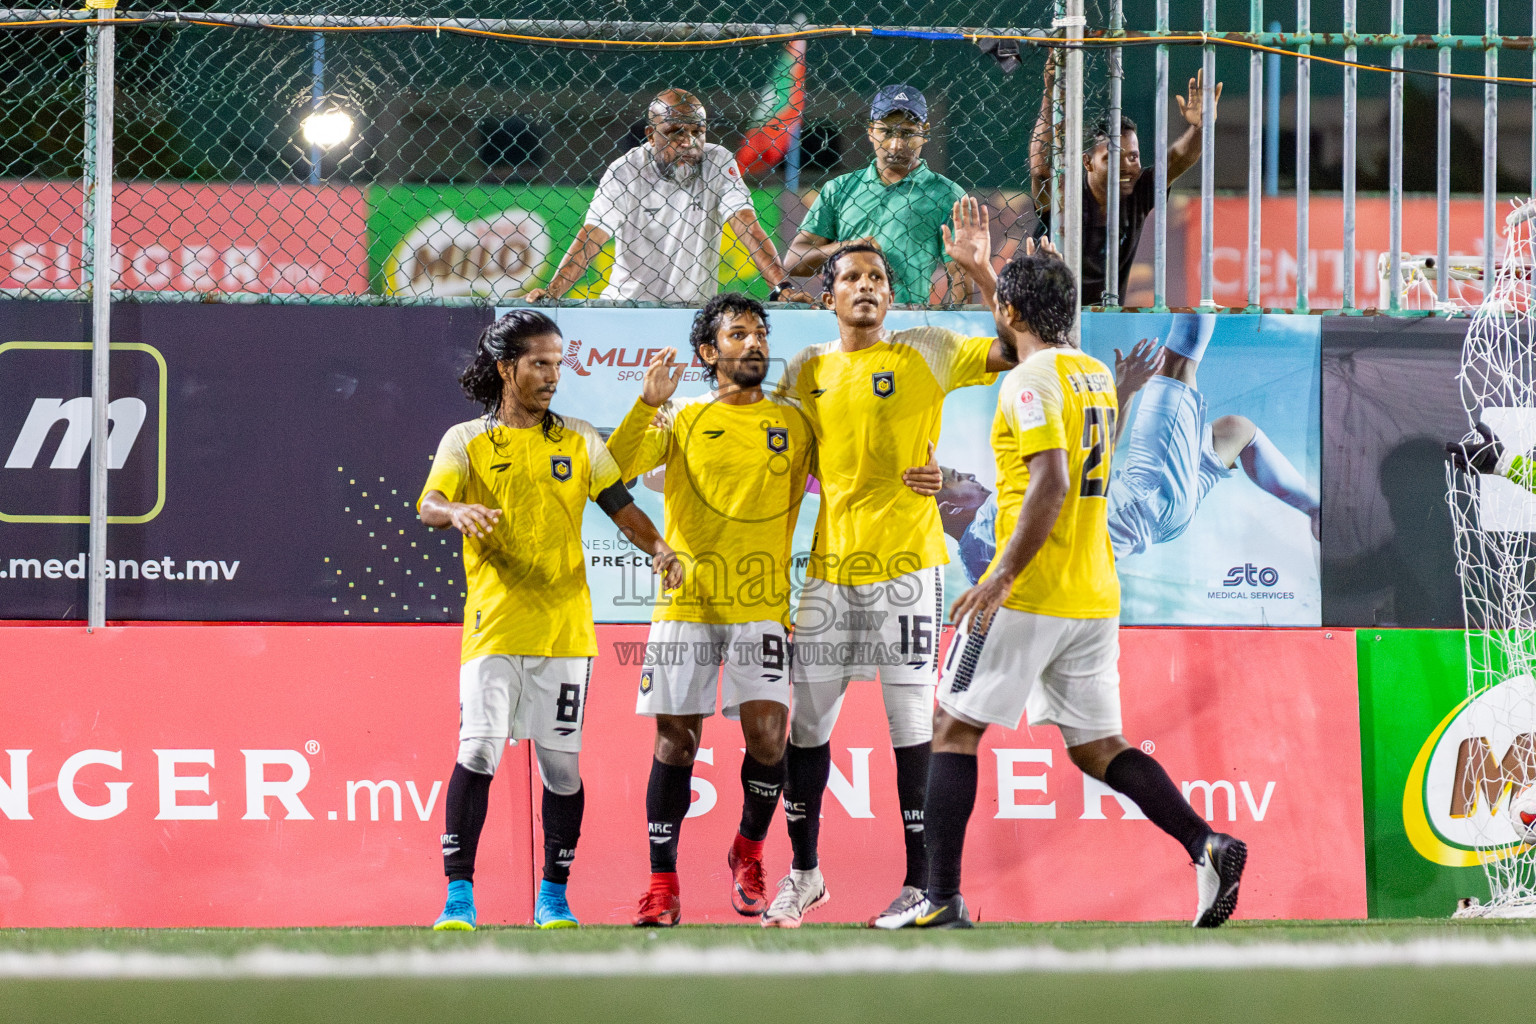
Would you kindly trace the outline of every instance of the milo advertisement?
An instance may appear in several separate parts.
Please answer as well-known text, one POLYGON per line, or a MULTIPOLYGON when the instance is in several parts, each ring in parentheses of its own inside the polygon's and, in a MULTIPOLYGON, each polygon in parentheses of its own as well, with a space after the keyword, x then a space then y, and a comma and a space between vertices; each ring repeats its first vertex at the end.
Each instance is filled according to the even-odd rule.
MULTIPOLYGON (((1514 723, 1532 721, 1532 694, 1536 688, 1529 676, 1514 674, 1468 698, 1467 633, 1441 630, 1360 630, 1357 634, 1359 673, 1369 916, 1373 917, 1450 916, 1461 898, 1489 898, 1483 860, 1527 855, 1511 822, 1509 803, 1529 779, 1530 729, 1519 735, 1514 723)), ((1500 672, 1489 671, 1489 680, 1500 679, 1500 672)))
MULTIPOLYGON (((368 191, 368 262, 371 292, 388 296, 510 298, 548 283, 582 224, 594 190, 588 186, 504 185, 466 186, 423 184, 370 187, 368 191)), ((766 298, 768 287, 727 223, 721 243, 721 290, 742 290, 766 298)), ((603 297, 614 258, 611 240, 566 298, 591 299, 603 297)), ((776 190, 752 190, 758 220, 770 237, 774 237, 780 221, 776 190)))

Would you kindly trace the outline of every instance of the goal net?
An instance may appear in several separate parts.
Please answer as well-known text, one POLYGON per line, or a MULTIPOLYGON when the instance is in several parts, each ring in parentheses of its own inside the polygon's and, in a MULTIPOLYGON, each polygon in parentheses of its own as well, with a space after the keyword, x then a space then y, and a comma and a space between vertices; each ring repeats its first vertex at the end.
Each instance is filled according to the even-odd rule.
MULTIPOLYGON (((1466 622, 1468 697, 1454 716, 1440 745, 1446 763, 1430 767, 1425 796, 1432 825, 1448 844, 1485 868, 1491 893, 1488 902, 1466 901, 1457 916, 1536 917, 1536 852, 1512 813, 1512 803, 1536 778, 1536 543, 1536 495, 1502 476, 1476 473, 1448 465, 1447 479, 1466 622)), ((1477 305, 1465 339, 1459 383, 1470 426, 1485 423, 1508 452, 1524 453, 1536 447, 1536 354, 1533 350, 1531 298, 1532 232, 1536 200, 1519 204, 1507 218, 1506 252, 1490 289, 1477 305)))

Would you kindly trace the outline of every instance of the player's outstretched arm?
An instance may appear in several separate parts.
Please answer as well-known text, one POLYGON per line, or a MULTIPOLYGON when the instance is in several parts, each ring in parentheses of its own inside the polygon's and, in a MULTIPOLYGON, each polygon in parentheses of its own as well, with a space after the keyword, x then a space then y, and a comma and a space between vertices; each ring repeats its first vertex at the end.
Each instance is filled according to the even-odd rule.
POLYGON ((607 231, 594 225, 582 225, 548 286, 544 288, 533 288, 524 297, 529 301, 537 301, 547 298, 560 299, 586 274, 590 264, 594 260, 611 237, 607 231))
POLYGON ((1015 528, 992 570, 976 585, 961 595, 952 607, 951 616, 955 623, 973 630, 978 623, 985 623, 1008 596, 1017 577, 1044 546, 1059 516, 1069 488, 1069 470, 1065 449, 1052 448, 1025 456, 1029 469, 1029 482, 1015 528))
POLYGON ((653 571, 662 577, 664 590, 677 589, 683 583, 683 568, 675 552, 663 539, 650 519, 638 506, 631 502, 616 512, 610 514, 610 518, 632 544, 651 555, 653 571))
POLYGON ((489 509, 483 505, 450 501, 441 491, 431 490, 420 501, 419 512, 422 523, 433 529, 455 528, 466 537, 477 539, 490 536, 501 516, 501 509, 489 509))

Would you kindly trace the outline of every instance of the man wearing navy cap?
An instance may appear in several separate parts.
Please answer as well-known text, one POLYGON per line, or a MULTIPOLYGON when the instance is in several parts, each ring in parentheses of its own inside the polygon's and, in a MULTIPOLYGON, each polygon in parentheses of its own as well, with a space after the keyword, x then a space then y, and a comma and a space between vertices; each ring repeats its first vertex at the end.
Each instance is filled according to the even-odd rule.
POLYGON ((873 162, 862 170, 839 176, 821 189, 786 255, 786 269, 791 276, 813 274, 837 248, 852 241, 874 241, 882 250, 892 268, 894 302, 929 305, 935 269, 943 266, 948 288, 939 294, 950 302, 964 301, 969 292, 968 278, 944 253, 940 227, 950 223, 952 207, 966 193, 958 184, 932 171, 920 157, 929 132, 928 105, 922 93, 911 85, 899 84, 880 88, 872 101, 868 134, 875 153, 873 162))

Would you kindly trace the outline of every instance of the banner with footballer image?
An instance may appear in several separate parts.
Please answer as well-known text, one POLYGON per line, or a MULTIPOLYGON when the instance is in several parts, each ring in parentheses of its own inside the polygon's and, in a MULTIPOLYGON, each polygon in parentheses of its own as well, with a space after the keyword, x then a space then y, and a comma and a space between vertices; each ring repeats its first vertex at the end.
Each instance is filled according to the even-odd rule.
MULTIPOLYGON (((1320 524, 1319 327, 1316 317, 1167 314, 1086 314, 1083 318, 1083 348, 1113 368, 1116 348, 1128 354, 1139 340, 1165 344, 1176 332, 1203 333, 1207 347, 1181 380, 1183 416, 1143 413, 1140 395, 1122 415, 1129 418, 1116 453, 1109 500, 1127 526, 1146 538, 1145 547, 1119 554, 1125 624, 1316 626, 1321 622, 1318 532, 1320 524), (1123 470, 1129 462, 1140 466, 1140 475, 1123 470)), ((671 345, 691 360, 688 339, 692 310, 584 309, 552 311, 567 340, 567 362, 555 407, 590 420, 604 437, 616 427, 639 395, 646 365, 657 352, 671 345)), ((958 389, 947 399, 937 458, 946 471, 947 487, 938 497, 951 557, 945 579, 947 600, 951 602, 983 573, 995 550, 996 475, 990 437, 999 385, 958 389)), ((587 517, 588 575, 599 622, 646 622, 655 592, 646 563, 602 516, 587 517)), ((770 384, 799 349, 836 338, 835 320, 825 310, 772 311, 770 384)), ((886 322, 891 331, 929 324, 968 334, 994 334, 989 314, 957 311, 892 311, 886 322)), ((813 487, 800 511, 796 540, 798 580, 811 542, 819 501, 813 487)), ((662 470, 636 481, 632 489, 640 506, 660 524, 662 470)), ((708 386, 696 364, 686 372, 676 398, 705 394, 708 386)))

